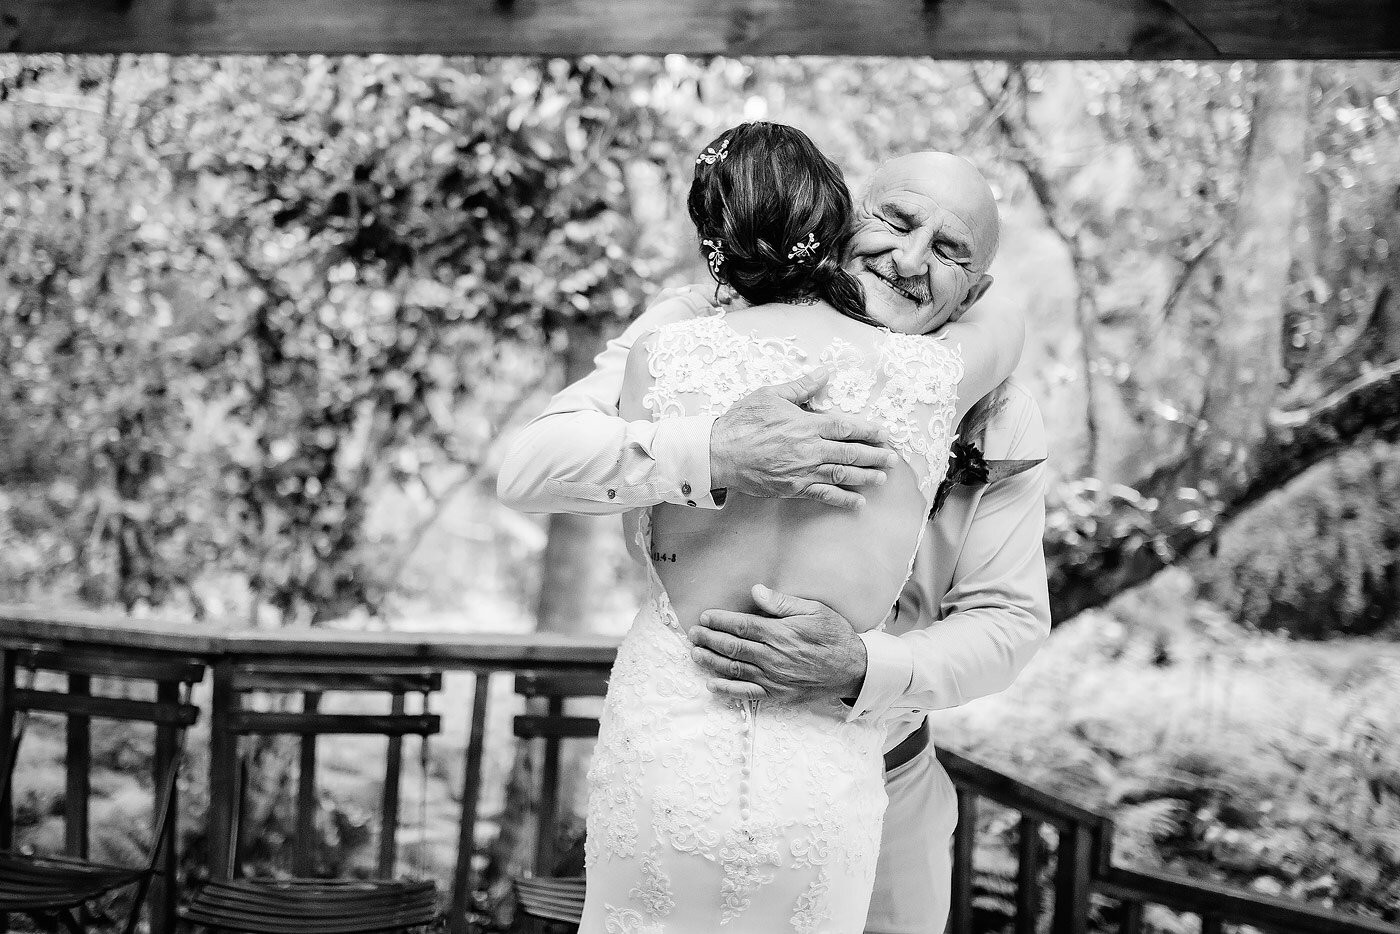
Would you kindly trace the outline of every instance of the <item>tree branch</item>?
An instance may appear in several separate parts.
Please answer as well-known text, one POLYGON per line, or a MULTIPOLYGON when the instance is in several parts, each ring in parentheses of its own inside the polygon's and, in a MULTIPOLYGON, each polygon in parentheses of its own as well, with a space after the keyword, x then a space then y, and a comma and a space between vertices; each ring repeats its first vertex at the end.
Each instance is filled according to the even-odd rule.
POLYGON ((1024 91, 1026 81, 1019 65, 1010 65, 1000 96, 996 95, 983 83, 974 66, 971 70, 972 79, 987 104, 989 123, 996 126, 1010 147, 1009 156, 1022 168, 1048 227, 1063 243, 1069 255, 1076 282, 1075 320, 1080 337, 1080 358, 1085 384, 1085 440, 1082 473, 1097 474, 1099 457, 1098 386, 1095 371, 1097 348, 1095 328, 1100 316, 1094 287, 1098 278, 1093 264, 1088 257, 1079 234, 1061 221, 1061 211, 1053 184, 1043 166, 1034 155, 1037 149, 1027 137, 1028 127, 1019 126, 1009 115, 1012 83, 1024 91))
MULTIPOLYGON (((442 517, 448 504, 464 489, 475 480, 482 464, 478 461, 470 464, 461 464, 462 472, 441 490, 431 495, 428 512, 410 530, 384 577, 386 591, 392 590, 398 586, 411 558, 422 544, 428 533, 442 517)), ((539 382, 524 388, 492 419, 493 431, 485 444, 490 445, 498 438, 501 431, 508 426, 519 409, 539 389, 539 382)))
POLYGON ((1205 240, 1191 256, 1181 260, 1181 271, 1159 313, 1157 326, 1151 333, 1149 339, 1155 339, 1161 327, 1169 321, 1176 307, 1182 298, 1198 267, 1224 238, 1222 231, 1216 231, 1205 240))
POLYGON ((1105 489, 1097 484, 1082 485, 1052 517, 1045 541, 1049 568, 1052 616, 1058 622, 1105 602, 1188 556, 1192 550, 1217 538, 1232 520, 1319 463, 1362 440, 1400 441, 1400 360, 1352 382, 1308 408, 1272 415, 1261 442, 1246 456, 1245 483, 1210 497, 1196 489, 1157 490, 1105 489))

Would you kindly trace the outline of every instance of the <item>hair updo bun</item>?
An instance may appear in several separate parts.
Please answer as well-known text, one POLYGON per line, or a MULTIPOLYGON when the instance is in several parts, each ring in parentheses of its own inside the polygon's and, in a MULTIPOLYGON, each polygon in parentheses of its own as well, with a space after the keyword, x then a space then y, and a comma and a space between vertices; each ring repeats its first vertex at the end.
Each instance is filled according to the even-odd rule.
POLYGON ((852 199, 840 170, 800 130, 781 124, 755 122, 742 124, 723 133, 700 154, 688 199, 688 211, 701 239, 702 251, 713 276, 752 304, 789 301, 816 296, 846 315, 866 323, 874 323, 865 313, 862 287, 843 267, 853 221, 852 199))

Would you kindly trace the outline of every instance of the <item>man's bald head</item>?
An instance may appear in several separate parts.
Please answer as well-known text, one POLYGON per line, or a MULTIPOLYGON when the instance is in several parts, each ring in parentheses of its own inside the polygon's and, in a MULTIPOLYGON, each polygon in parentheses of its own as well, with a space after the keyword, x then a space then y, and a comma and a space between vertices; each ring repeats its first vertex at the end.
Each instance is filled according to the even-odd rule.
POLYGON ((868 312, 894 330, 929 331, 955 319, 983 294, 991 281, 986 273, 997 251, 1000 224, 995 199, 989 185, 973 165, 961 157, 945 152, 925 151, 900 156, 881 165, 872 176, 858 208, 857 229, 852 241, 853 269, 866 289, 868 312))
POLYGON ((1000 223, 995 197, 989 184, 972 163, 960 156, 951 153, 935 151, 921 151, 896 157, 882 164, 872 176, 866 190, 868 196, 912 184, 937 198, 944 207, 958 214, 967 225, 976 241, 979 262, 977 270, 985 273, 996 253, 999 241, 1000 223))

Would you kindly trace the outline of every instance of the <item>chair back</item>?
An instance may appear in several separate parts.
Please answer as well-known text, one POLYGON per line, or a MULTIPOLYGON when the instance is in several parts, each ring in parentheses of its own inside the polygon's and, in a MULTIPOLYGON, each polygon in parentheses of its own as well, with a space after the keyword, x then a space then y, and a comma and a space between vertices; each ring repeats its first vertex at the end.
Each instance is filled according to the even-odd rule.
MULTIPOLYGON (((224 722, 215 726, 233 733, 233 742, 246 735, 294 735, 299 737, 299 761, 296 834, 292 844, 292 869, 296 876, 309 877, 317 874, 315 815, 319 809, 316 781, 317 737, 325 735, 377 735, 389 738, 380 806, 380 824, 377 871, 382 879, 392 878, 396 866, 404 735, 418 735, 423 745, 427 737, 440 731, 442 718, 430 712, 429 697, 442 689, 442 673, 421 667, 357 669, 352 665, 284 666, 270 660, 235 665, 230 678, 231 708, 224 722), (332 713, 320 709, 324 693, 388 694, 388 713, 332 713), (299 699, 300 710, 262 710, 245 703, 260 694, 299 699), (408 713, 407 694, 422 695, 421 711, 408 713)), ((230 849, 228 866, 237 874, 241 816, 249 763, 238 756, 240 774, 228 839, 230 849)), ((426 745, 420 746, 421 766, 426 768, 426 745)))
POLYGON ((520 672, 515 679, 515 692, 526 699, 526 713, 516 717, 513 724, 515 737, 526 740, 542 739, 544 745, 535 846, 534 865, 538 873, 552 873, 558 869, 556 847, 561 761, 561 743, 563 739, 597 737, 599 730, 598 717, 570 715, 566 711, 566 701, 573 698, 603 697, 606 693, 607 681, 605 677, 591 675, 520 672))
POLYGON ((0 681, 0 734, 8 738, 0 771, 0 850, 11 847, 13 830, 12 781, 30 714, 54 714, 65 718, 65 736, 64 855, 84 861, 89 855, 89 809, 91 786, 91 720, 98 719, 151 723, 155 732, 153 763, 153 837, 126 927, 132 930, 148 887, 153 886, 151 923, 154 931, 174 930, 176 901, 178 781, 187 729, 198 720, 199 710, 191 701, 193 687, 204 679, 204 662, 172 653, 131 654, 125 649, 119 656, 94 648, 63 648, 20 647, 4 649, 0 681), (95 678, 101 686, 125 686, 118 695, 93 692, 95 678), (129 696, 137 686, 145 686, 149 699, 129 696), (18 673, 28 672, 23 686, 18 673))
MULTIPOLYGON (((172 803, 178 760, 182 753, 184 731, 198 720, 198 708, 190 702, 191 689, 204 677, 205 665, 199 660, 181 657, 119 657, 88 649, 53 650, 35 648, 10 650, 12 669, 29 671, 28 685, 22 687, 16 674, 6 678, 3 706, 13 723, 0 782, 0 801, 4 801, 5 837, 3 844, 8 846, 10 823, 9 792, 25 729, 30 713, 51 713, 65 717, 67 746, 65 812, 66 851, 70 856, 87 857, 88 803, 90 788, 90 723, 93 718, 150 723, 156 726, 155 784, 157 791, 157 842, 166 825, 172 803), (154 698, 148 700, 92 693, 92 678, 109 679, 129 686, 141 682, 154 683, 154 698), (63 686, 40 681, 40 671, 65 676, 63 686)), ((154 864, 157 847, 153 847, 151 859, 154 864)))
POLYGON ((514 721, 514 734, 520 738, 541 738, 552 739, 597 737, 599 728, 598 718, 593 716, 570 716, 565 713, 566 701, 572 698, 601 697, 606 694, 607 679, 600 676, 547 674, 532 672, 521 672, 515 676, 515 692, 527 700, 527 713, 517 716, 514 721), (531 712, 531 699, 543 700, 544 713, 531 712))

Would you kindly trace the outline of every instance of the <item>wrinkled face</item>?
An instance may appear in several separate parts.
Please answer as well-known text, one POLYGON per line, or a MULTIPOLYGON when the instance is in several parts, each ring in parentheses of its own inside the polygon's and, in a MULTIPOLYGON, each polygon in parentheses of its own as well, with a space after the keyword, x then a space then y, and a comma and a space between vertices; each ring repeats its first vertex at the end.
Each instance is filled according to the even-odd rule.
POLYGON ((864 287, 868 314, 886 327, 903 333, 927 333, 958 317, 979 298, 991 281, 985 274, 996 249, 999 226, 994 198, 985 181, 971 164, 951 154, 930 152, 906 155, 886 163, 873 175, 866 195, 857 206, 856 229, 851 242, 851 270, 864 287))

